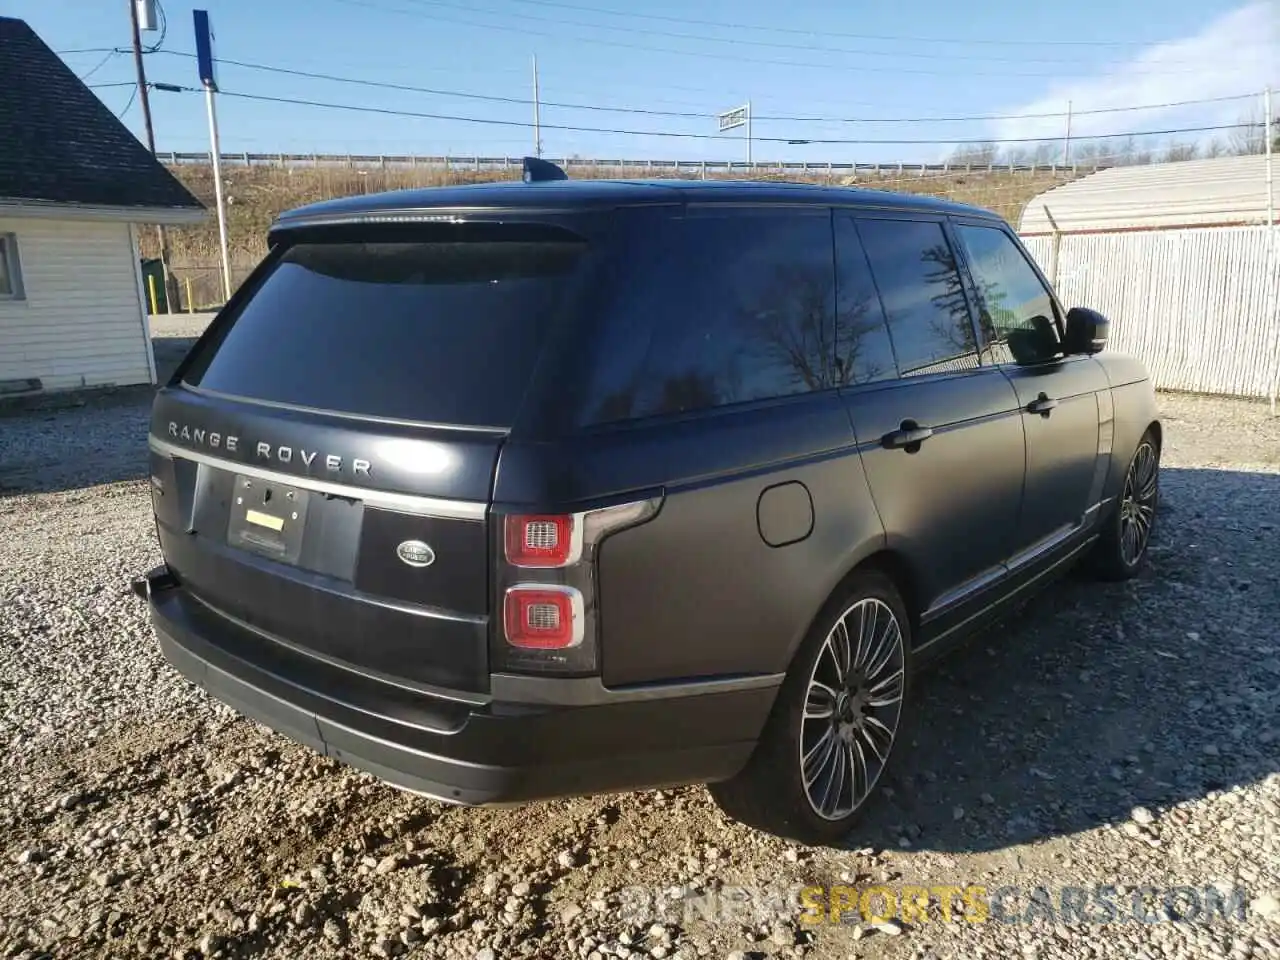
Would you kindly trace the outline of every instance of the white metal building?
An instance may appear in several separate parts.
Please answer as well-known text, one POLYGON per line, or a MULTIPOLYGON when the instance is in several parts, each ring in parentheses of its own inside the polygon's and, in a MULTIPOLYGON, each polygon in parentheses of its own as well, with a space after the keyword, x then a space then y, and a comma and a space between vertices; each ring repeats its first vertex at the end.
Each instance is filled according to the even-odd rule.
POLYGON ((1020 234, 1067 306, 1080 305, 1098 309, 1112 320, 1111 344, 1143 358, 1160 388, 1254 397, 1269 397, 1274 383, 1280 335, 1275 241, 1271 234, 1266 156, 1243 156, 1107 169, 1051 190, 1031 200, 1020 219, 1020 234))
POLYGON ((0 17, 0 171, 0 396, 43 390, 155 382, 138 247, 139 224, 190 224, 202 221, 206 210, 142 145, 23 21, 0 17))

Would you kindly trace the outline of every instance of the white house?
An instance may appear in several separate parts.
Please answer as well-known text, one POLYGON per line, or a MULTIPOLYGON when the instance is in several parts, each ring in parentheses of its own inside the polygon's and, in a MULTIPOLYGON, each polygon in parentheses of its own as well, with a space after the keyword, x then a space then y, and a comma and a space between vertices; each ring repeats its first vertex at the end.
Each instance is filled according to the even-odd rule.
POLYGON ((1266 156, 1243 156, 1107 169, 1034 197, 1023 212, 1018 232, 1067 305, 1093 306, 1112 319, 1111 344, 1144 360, 1160 388, 1264 398, 1274 389, 1280 355, 1280 316, 1277 312, 1278 238, 1271 235, 1266 156))
POLYGON ((207 215, 201 203, 182 186, 22 20, 0 17, 0 238, 0 396, 83 387, 156 382, 139 258, 139 224, 191 225, 207 215))

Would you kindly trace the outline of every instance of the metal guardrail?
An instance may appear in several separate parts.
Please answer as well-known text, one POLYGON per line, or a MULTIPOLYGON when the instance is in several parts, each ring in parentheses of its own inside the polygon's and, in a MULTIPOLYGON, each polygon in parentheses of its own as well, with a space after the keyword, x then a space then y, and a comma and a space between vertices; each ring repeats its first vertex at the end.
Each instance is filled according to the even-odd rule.
MULTIPOLYGON (((589 159, 563 158, 550 161, 566 169, 638 169, 707 175, 711 173, 867 173, 875 176, 941 173, 1034 173, 1076 176, 1102 169, 1106 165, 1084 164, 1045 164, 901 163, 726 161, 706 161, 631 159, 589 159)), ((412 168, 466 171, 519 171, 524 158, 428 156, 393 154, 251 153, 221 153, 220 160, 223 165, 287 167, 412 168)), ((160 152, 158 158, 170 164, 212 163, 210 152, 160 152)))

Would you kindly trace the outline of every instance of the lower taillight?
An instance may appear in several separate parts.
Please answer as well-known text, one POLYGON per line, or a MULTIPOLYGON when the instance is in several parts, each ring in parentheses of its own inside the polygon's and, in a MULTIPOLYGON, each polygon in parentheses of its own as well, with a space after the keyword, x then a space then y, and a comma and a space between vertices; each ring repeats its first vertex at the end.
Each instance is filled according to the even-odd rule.
POLYGON ((532 584, 513 586, 506 591, 504 603, 504 619, 507 642, 515 647, 534 650, 556 650, 574 647, 582 643, 584 632, 584 606, 582 594, 574 587, 532 584))

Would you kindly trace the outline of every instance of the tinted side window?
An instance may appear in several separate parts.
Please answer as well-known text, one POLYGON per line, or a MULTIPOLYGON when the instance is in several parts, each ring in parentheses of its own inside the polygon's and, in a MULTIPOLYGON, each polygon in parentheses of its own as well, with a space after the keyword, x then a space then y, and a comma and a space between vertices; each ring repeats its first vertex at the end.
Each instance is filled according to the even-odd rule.
POLYGON ((842 385, 853 385, 894 378, 898 373, 885 317, 866 254, 852 218, 838 215, 835 222, 837 277, 837 295, 835 319, 836 369, 842 385))
POLYGON ((830 216, 826 210, 806 212, 699 214, 646 224, 642 253, 619 271, 620 281, 607 311, 607 325, 621 343, 632 343, 637 358, 629 363, 602 357, 610 382, 592 378, 585 421, 598 423, 694 410, 810 392, 835 387, 833 332, 834 278, 830 216))
POLYGON ((955 259, 940 222, 859 219, 856 225, 867 254, 888 321, 899 372, 903 377, 974 368, 978 366, 977 349, 963 284, 955 259))
POLYGON ((1054 320, 1054 308, 1049 294, 1013 240, 1002 229, 958 224, 957 230, 981 298, 980 323, 996 362, 1027 364, 1050 360, 1061 351, 1054 320))

